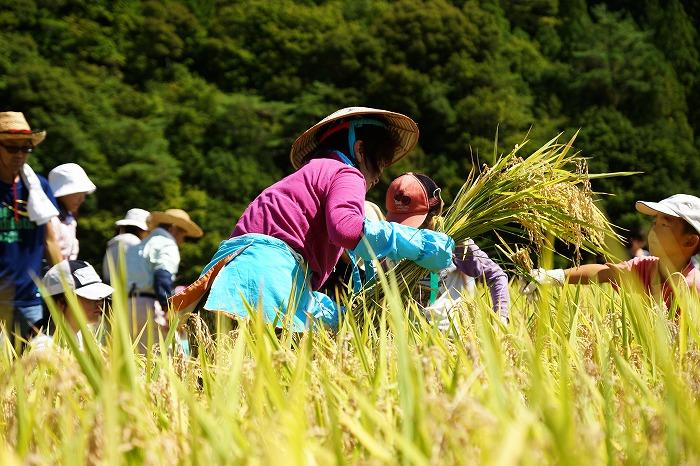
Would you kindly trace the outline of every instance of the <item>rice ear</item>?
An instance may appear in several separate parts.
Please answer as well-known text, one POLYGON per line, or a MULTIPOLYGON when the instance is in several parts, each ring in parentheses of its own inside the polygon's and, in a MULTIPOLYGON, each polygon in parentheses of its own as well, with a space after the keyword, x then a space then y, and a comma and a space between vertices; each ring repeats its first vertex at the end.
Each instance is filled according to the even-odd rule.
MULTIPOLYGON (((536 252, 548 247, 546 238, 550 236, 573 246, 575 251, 574 262, 579 261, 581 250, 611 258, 610 240, 620 240, 615 227, 598 207, 590 179, 634 174, 630 172, 589 175, 587 160, 572 149, 578 132, 564 143, 559 143, 562 132, 525 157, 520 156, 529 141, 518 144, 508 154, 495 158, 493 166, 483 165, 481 169, 472 168, 451 205, 445 209, 444 217, 436 224, 436 229, 449 235, 458 243, 490 232, 514 234, 522 238, 536 252)), ((407 285, 401 289, 405 296, 410 296, 410 291, 426 271, 412 262, 403 261, 394 270, 403 277, 399 282, 407 285)), ((517 270, 523 265, 516 265, 517 270)))

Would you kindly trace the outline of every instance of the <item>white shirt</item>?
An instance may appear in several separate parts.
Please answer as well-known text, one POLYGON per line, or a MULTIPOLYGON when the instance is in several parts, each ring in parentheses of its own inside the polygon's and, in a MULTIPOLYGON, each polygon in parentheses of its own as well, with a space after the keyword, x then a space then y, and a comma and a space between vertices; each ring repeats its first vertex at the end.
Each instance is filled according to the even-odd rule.
POLYGON ((50 222, 55 233, 57 241, 61 251, 62 259, 67 260, 73 260, 77 259, 79 251, 79 242, 77 238, 77 221, 72 215, 68 215, 63 221, 58 217, 52 217, 50 222))
MULTIPOLYGON (((40 333, 29 341, 30 352, 44 352, 54 348, 54 343, 53 336, 50 336, 43 333, 40 333)), ((79 350, 83 352, 84 348, 82 333, 79 331, 75 334, 77 341, 79 350)))
POLYGON ((111 256, 112 263, 114 267, 118 267, 118 262, 120 255, 120 250, 124 252, 125 257, 128 249, 139 244, 141 240, 139 237, 131 233, 124 233, 111 238, 107 244, 107 248, 103 260, 103 278, 105 282, 109 282, 109 270, 108 261, 111 256))
POLYGON ((128 289, 140 292, 154 293, 153 283, 155 270, 166 270, 174 276, 178 271, 180 259, 178 246, 173 236, 163 228, 155 228, 138 246, 132 247, 126 252, 127 284, 128 289))
MULTIPOLYGON (((441 330, 445 331, 449 329, 451 320, 450 320, 453 308, 461 302, 463 291, 472 296, 475 292, 475 279, 466 275, 459 271, 455 265, 451 264, 448 268, 444 269, 439 272, 439 283, 438 296, 434 303, 424 308, 424 315, 441 330)), ((429 294, 430 286, 430 276, 421 281, 421 288, 426 289, 429 294)))

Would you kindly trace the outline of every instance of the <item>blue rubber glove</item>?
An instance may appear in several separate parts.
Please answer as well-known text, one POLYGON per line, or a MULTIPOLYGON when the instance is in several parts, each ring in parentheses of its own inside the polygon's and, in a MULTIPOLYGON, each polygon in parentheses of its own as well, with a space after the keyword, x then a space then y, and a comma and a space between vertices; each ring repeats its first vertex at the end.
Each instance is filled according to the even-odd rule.
POLYGON ((405 259, 411 260, 423 268, 438 271, 450 266, 455 245, 454 240, 445 234, 425 229, 418 229, 402 225, 394 222, 380 221, 365 219, 364 224, 364 234, 357 246, 352 252, 366 261, 370 262, 372 258, 372 251, 378 259, 388 258, 394 261, 405 259))

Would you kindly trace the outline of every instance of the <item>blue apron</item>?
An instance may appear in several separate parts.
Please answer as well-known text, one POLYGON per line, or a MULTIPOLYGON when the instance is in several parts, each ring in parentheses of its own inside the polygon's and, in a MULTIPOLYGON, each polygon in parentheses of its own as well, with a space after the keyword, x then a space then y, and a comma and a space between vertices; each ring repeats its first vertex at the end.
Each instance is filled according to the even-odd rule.
POLYGON ((293 313, 291 320, 294 331, 300 332, 312 327, 312 323, 316 321, 337 329, 340 313, 344 312, 329 296, 311 290, 310 283, 311 273, 308 269, 303 258, 283 241, 263 234, 247 234, 223 241, 212 259, 202 272, 203 275, 220 260, 233 253, 239 252, 217 275, 211 287, 204 309, 211 311, 222 311, 237 317, 244 318, 249 316, 249 311, 262 310, 265 322, 274 322, 277 327, 283 327, 286 314, 293 313))

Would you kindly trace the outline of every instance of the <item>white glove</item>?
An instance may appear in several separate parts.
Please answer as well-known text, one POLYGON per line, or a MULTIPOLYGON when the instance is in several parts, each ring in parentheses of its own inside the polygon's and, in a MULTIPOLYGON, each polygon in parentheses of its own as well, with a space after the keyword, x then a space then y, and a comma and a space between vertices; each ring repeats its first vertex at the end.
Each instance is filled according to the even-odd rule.
POLYGON ((565 279, 565 274, 563 269, 553 269, 549 270, 542 268, 530 270, 531 280, 520 288, 520 292, 528 297, 532 295, 536 292, 539 285, 550 285, 563 286, 565 279))

